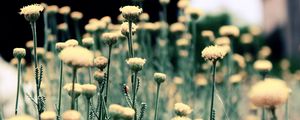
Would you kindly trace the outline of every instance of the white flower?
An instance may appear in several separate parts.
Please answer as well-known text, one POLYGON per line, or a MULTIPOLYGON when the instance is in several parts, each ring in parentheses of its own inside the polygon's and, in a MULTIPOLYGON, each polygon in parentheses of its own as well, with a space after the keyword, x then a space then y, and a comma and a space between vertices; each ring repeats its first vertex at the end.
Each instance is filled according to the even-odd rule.
POLYGON ((111 22, 111 17, 109 16, 105 16, 101 18, 100 21, 105 22, 103 23, 110 24, 111 22))
MULTIPOLYGON (((123 22, 121 25, 121 32, 123 35, 127 35, 129 32, 129 23, 127 22, 123 22)), ((131 29, 132 33, 134 34, 136 32, 137 26, 136 24, 132 23, 131 26, 132 24, 131 29)))
POLYGON ((57 5, 49 5, 51 6, 47 6, 45 11, 49 14, 53 14, 58 12, 59 9, 57 5))
POLYGON ((190 44, 190 40, 188 39, 180 38, 182 39, 178 39, 176 42, 176 46, 180 47, 184 46, 182 47, 186 46, 189 46, 190 44))
POLYGON ((192 120, 190 118, 186 117, 182 116, 184 117, 178 116, 175 117, 170 120, 192 120))
POLYGON ((215 61, 220 59, 224 59, 223 58, 227 53, 225 49, 223 47, 219 46, 209 46, 205 48, 204 49, 202 52, 202 57, 206 60, 215 61))
POLYGON ((233 84, 238 83, 242 80, 242 76, 239 74, 235 74, 229 77, 229 82, 233 84))
POLYGON ((269 56, 271 55, 272 51, 270 47, 268 46, 264 46, 259 50, 258 55, 259 53, 259 58, 264 59, 265 59, 269 56))
POLYGON ((245 35, 244 33, 241 37, 241 43, 246 44, 251 44, 253 41, 253 36, 251 34, 247 33, 245 35))
POLYGON ((66 31, 68 30, 68 24, 66 23, 62 23, 57 26, 57 27, 59 30, 66 31))
POLYGON ((174 33, 175 32, 184 32, 186 30, 186 26, 182 23, 173 23, 170 27, 170 31, 174 33))
POLYGON ((185 116, 189 115, 192 111, 192 109, 190 108, 191 107, 183 103, 176 103, 174 109, 176 115, 181 116, 185 116))
POLYGON ((71 9, 69 6, 64 6, 59 9, 59 13, 63 15, 68 15, 70 13, 71 9))
POLYGON ((159 1, 161 5, 165 5, 169 4, 170 0, 159 0, 159 1))
POLYGON ((106 67, 108 63, 108 59, 107 58, 103 56, 98 56, 100 57, 96 57, 94 60, 94 66, 102 70, 106 67))
POLYGON ((142 13, 143 9, 138 7, 139 6, 124 6, 126 7, 122 7, 119 9, 122 14, 123 17, 128 20, 131 21, 135 20, 138 16, 142 13))
POLYGON ((107 32, 102 34, 102 39, 104 42, 106 44, 110 46, 116 44, 118 39, 120 36, 120 34, 116 32, 107 32))
POLYGON ((25 15, 24 16, 27 21, 35 21, 39 18, 40 14, 40 11, 41 13, 44 9, 44 7, 40 4, 30 4, 32 5, 25 6, 20 9, 21 10, 20 13, 21 15, 25 15))
POLYGON ((65 42, 66 47, 73 47, 78 46, 78 41, 74 39, 70 39, 66 41, 65 42))
POLYGON ((231 43, 229 38, 227 37, 220 37, 215 40, 215 45, 224 46, 230 46, 230 42, 231 43))
POLYGON ((231 25, 224 25, 226 26, 222 26, 219 31, 219 33, 223 36, 227 36, 231 35, 237 37, 239 36, 240 32, 238 27, 231 25))
POLYGON ((55 120, 56 118, 56 113, 53 111, 43 111, 45 112, 41 113, 41 120, 55 120))
POLYGON ((288 88, 286 84, 283 80, 271 78, 268 78, 263 81, 261 81, 252 86, 252 87, 249 94, 250 100, 252 103, 259 107, 275 107, 282 104, 286 102, 288 98, 290 89, 288 88))
POLYGON ((147 13, 143 13, 139 16, 139 20, 142 21, 148 21, 149 19, 149 14, 147 13))
POLYGON ((154 73, 154 80, 159 84, 165 81, 167 77, 166 74, 162 73, 154 73))
MULTIPOLYGON (((76 83, 74 85, 74 97, 76 98, 82 93, 82 89, 80 84, 76 83)), ((64 85, 63 89, 67 91, 70 97, 71 95, 72 97, 72 91, 73 87, 72 89, 73 85, 72 87, 73 83, 66 83, 68 84, 64 85)))
POLYGON ((59 51, 59 52, 65 48, 66 47, 68 46, 63 42, 57 42, 55 46, 57 51, 59 51))
POLYGON ((85 67, 92 66, 93 64, 93 53, 87 49, 79 46, 75 46, 77 47, 68 47, 62 50, 59 54, 59 58, 65 63, 71 66, 76 67, 85 67))
POLYGON ((23 48, 14 48, 13 51, 13 56, 16 58, 20 59, 24 57, 25 57, 26 53, 26 50, 23 48))
POLYGON ((134 57, 136 58, 130 58, 127 60, 126 61, 130 68, 132 70, 136 72, 142 70, 143 67, 146 62, 146 59, 141 59, 143 58, 134 57))
POLYGON ((188 15, 193 19, 199 19, 197 18, 204 15, 204 14, 203 10, 202 10, 198 8, 190 7, 186 7, 188 8, 185 8, 184 12, 186 12, 184 13, 188 15))
POLYGON ((75 11, 71 13, 71 18, 74 20, 79 20, 83 18, 83 14, 82 13, 78 11, 75 11))
POLYGON ((93 84, 84 84, 82 85, 81 86, 82 90, 82 94, 86 96, 87 98, 91 98, 94 94, 95 96, 95 94, 97 91, 97 86, 93 84))
POLYGON ((183 10, 184 9, 190 4, 190 1, 188 0, 179 0, 177 4, 177 7, 183 10))
POLYGON ((87 38, 83 38, 82 41, 83 45, 87 47, 91 47, 94 43, 94 38, 92 37, 85 37, 87 38))
POLYGON ((266 60, 258 60, 254 62, 254 69, 260 72, 266 72, 271 70, 272 68, 272 63, 270 61, 266 60))
POLYGON ((64 112, 62 116, 63 120, 81 120, 81 116, 80 112, 73 110, 68 110, 64 112))
POLYGON ((131 120, 134 116, 135 112, 132 108, 126 107, 120 106, 122 105, 115 104, 111 104, 108 109, 108 110, 111 115, 113 119, 120 119, 131 120))

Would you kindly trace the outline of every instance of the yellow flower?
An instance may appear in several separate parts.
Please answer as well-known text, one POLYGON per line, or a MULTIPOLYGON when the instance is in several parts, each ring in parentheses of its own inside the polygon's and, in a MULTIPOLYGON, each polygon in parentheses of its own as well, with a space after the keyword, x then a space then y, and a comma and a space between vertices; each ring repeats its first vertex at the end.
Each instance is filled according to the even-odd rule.
POLYGON ((176 103, 174 109, 176 115, 181 116, 188 116, 192 111, 192 109, 190 108, 191 107, 183 103, 176 103))
POLYGON ((40 4, 30 4, 32 5, 25 6, 20 9, 21 10, 20 14, 23 15, 24 15, 24 16, 27 21, 31 21, 31 22, 35 21, 39 18, 40 14, 40 11, 41 13, 44 9, 44 7, 40 4))
POLYGON ((130 21, 132 21, 138 18, 138 16, 142 13, 143 9, 138 7, 139 6, 124 6, 126 7, 122 7, 119 9, 122 14, 122 16, 126 19, 130 21))
POLYGON ((62 50, 59 54, 59 58, 65 63, 71 66, 76 67, 88 67, 93 65, 93 59, 94 57, 92 52, 85 48, 78 46, 74 47, 68 47, 62 50))
POLYGON ((240 33, 240 31, 238 27, 231 25, 224 25, 226 26, 222 26, 219 30, 219 33, 223 36, 227 36, 231 35, 235 37, 238 37, 240 33))
POLYGON ((219 46, 209 46, 205 48, 204 49, 202 52, 202 57, 206 60, 215 61, 220 59, 224 59, 223 58, 227 53, 225 49, 223 47, 219 46))

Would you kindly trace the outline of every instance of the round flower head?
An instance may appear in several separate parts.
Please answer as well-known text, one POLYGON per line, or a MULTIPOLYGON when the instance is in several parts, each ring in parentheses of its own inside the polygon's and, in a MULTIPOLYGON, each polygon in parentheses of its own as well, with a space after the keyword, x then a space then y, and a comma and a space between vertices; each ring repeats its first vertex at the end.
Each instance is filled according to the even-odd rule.
POLYGON ((32 5, 25 6, 20 9, 21 10, 20 14, 23 15, 24 15, 25 19, 28 21, 32 22, 36 21, 39 17, 40 16, 40 12, 42 12, 44 8, 41 4, 30 4, 32 5))
POLYGON ((215 37, 213 31, 209 30, 205 30, 201 32, 202 37, 209 38, 210 41, 213 41, 215 37))
POLYGON ((96 57, 94 60, 94 66, 102 70, 106 67, 108 63, 108 59, 107 58, 103 56, 98 56, 100 57, 96 57))
POLYGON ((94 96, 97 91, 97 86, 93 84, 85 84, 81 85, 82 90, 82 94, 86 96, 86 97, 90 99, 90 98, 94 96))
POLYGON ((66 47, 74 47, 78 46, 78 41, 74 39, 70 39, 66 41, 65 40, 66 47))
POLYGON ((246 62, 244 57, 238 54, 233 54, 233 57, 232 57, 235 62, 237 63, 240 68, 245 68, 246 66, 246 62))
POLYGON ((231 25, 224 25, 226 26, 222 26, 219 31, 219 33, 223 36, 231 36, 238 37, 240 33, 239 28, 235 26, 231 25))
POLYGON ((76 67, 88 67, 93 65, 93 53, 87 49, 79 46, 75 46, 77 47, 68 47, 62 50, 59 54, 59 58, 65 63, 71 66, 76 67))
POLYGON ((195 77, 195 84, 199 86, 205 86, 209 83, 208 82, 206 78, 203 74, 197 74, 195 77))
POLYGON ((240 83, 242 79, 242 76, 240 74, 236 74, 229 77, 229 82, 232 84, 240 83))
POLYGON ((289 94, 289 89, 286 84, 283 80, 271 78, 268 78, 263 81, 260 81, 254 85, 252 87, 249 94, 250 100, 253 104, 259 107, 275 107, 279 105, 283 104, 287 101, 289 94))
POLYGON ((110 16, 105 16, 103 17, 99 20, 103 22, 107 24, 106 25, 110 24, 111 22, 112 21, 110 16))
POLYGON ((177 76, 173 78, 173 82, 178 85, 183 84, 184 81, 182 77, 179 77, 177 76))
MULTIPOLYGON (((18 62, 19 62, 18 58, 13 58, 12 60, 11 58, 10 64, 11 64, 17 67, 18 62)), ((23 67, 26 63, 25 59, 23 58, 21 58, 21 64, 23 67)))
POLYGON ((33 117, 28 115, 16 115, 18 116, 14 116, 6 120, 37 120, 33 117))
POLYGON ((224 51, 224 48, 220 46, 208 46, 207 48, 206 46, 202 52, 202 56, 205 60, 209 60, 214 62, 220 59, 224 59, 223 58, 227 53, 225 49, 224 51))
POLYGON ((56 120, 56 113, 52 111, 44 111, 41 115, 41 120, 56 120))
POLYGON ((83 18, 83 14, 82 13, 78 11, 75 11, 71 13, 71 18, 76 21, 81 20, 83 18))
MULTIPOLYGON (((129 34, 129 23, 127 22, 123 22, 121 25, 121 33, 125 36, 129 34)), ((132 23, 131 30, 133 34, 136 32, 137 26, 136 24, 132 23)))
POLYGON ((188 116, 192 111, 192 109, 190 108, 191 107, 183 103, 176 103, 174 109, 176 115, 181 116, 188 116))
POLYGON ((142 70, 143 67, 146 61, 146 59, 139 58, 137 57, 133 57, 135 58, 130 58, 127 60, 126 61, 132 71, 138 72, 138 71, 142 70))
POLYGON ((80 112, 73 110, 67 110, 69 111, 65 111, 62 116, 63 120, 81 120, 81 116, 80 112))
POLYGON ((68 15, 70 13, 71 9, 69 6, 64 6, 59 9, 59 13, 63 15, 68 15))
POLYGON ((229 38, 227 37, 220 37, 215 40, 215 45, 222 46, 230 46, 230 42, 231 43, 229 38))
POLYGON ((56 50, 60 52, 62 50, 67 47, 65 43, 66 42, 58 42, 57 44, 56 42, 55 48, 56 46, 56 50))
POLYGON ((189 8, 186 8, 184 12, 186 12, 184 13, 190 16, 192 20, 197 20, 199 17, 204 15, 204 13, 201 9, 192 7, 187 7, 189 8))
POLYGON ((121 13, 120 16, 119 14, 117 18, 119 23, 121 23, 125 21, 125 19, 122 15, 121 13))
POLYGON ((101 83, 105 78, 105 73, 102 71, 95 71, 93 75, 94 79, 99 83, 101 83))
POLYGON ((264 59, 265 59, 269 56, 270 56, 272 52, 271 48, 267 46, 264 46, 259 50, 258 55, 259 53, 259 58, 264 59))
POLYGON ((133 21, 138 18, 138 17, 142 12, 143 11, 141 7, 140 9, 138 6, 124 6, 126 7, 122 7, 119 9, 122 15, 125 19, 129 21, 133 21))
POLYGON ((245 35, 244 33, 241 37, 241 43, 244 44, 251 44, 253 41, 253 36, 251 34, 247 33, 245 35))
POLYGON ((141 21, 144 21, 145 22, 149 20, 149 14, 147 13, 142 13, 139 17, 140 22, 141 21))
POLYGON ((28 40, 30 41, 27 41, 25 46, 29 49, 32 49, 34 45, 33 40, 28 40))
POLYGON ((93 22, 93 23, 86 24, 85 27, 84 27, 87 32, 92 33, 98 30, 98 28, 97 24, 93 22))
POLYGON ((272 63, 270 61, 266 60, 258 60, 254 62, 254 69, 260 72, 267 72, 271 70, 272 68, 272 63))
POLYGON ((165 5, 169 4, 170 0, 159 0, 159 1, 161 5, 165 5))
MULTIPOLYGON (((82 89, 80 84, 75 83, 74 86, 74 90, 75 98, 80 97, 78 96, 82 93, 82 89)), ((70 83, 67 84, 62 88, 67 91, 70 96, 72 96, 72 85, 74 84, 70 83)))
POLYGON ((120 37, 120 34, 116 32, 107 32, 102 34, 102 38, 105 44, 109 45, 110 46, 111 46, 117 43, 118 38, 120 37))
POLYGON ((16 58, 20 59, 24 57, 25 57, 26 53, 26 50, 23 48, 14 48, 13 51, 13 56, 16 58))
POLYGON ((88 48, 92 47, 92 46, 94 43, 94 38, 92 37, 87 37, 82 39, 83 46, 86 46, 88 48))
POLYGON ((121 105, 116 104, 112 104, 109 106, 109 110, 108 110, 113 119, 118 119, 131 120, 133 119, 135 112, 132 108, 126 107, 121 106, 121 105))
POLYGON ((56 14, 57 13, 59 9, 57 5, 49 5, 51 6, 47 6, 45 10, 48 14, 56 14))
POLYGON ((178 116, 175 117, 170 120, 192 120, 190 118, 186 117, 182 116, 184 117, 178 116))
POLYGON ((158 84, 163 83, 166 79, 167 78, 166 74, 162 73, 154 73, 154 79, 158 84))
POLYGON ((249 29, 249 31, 252 35, 257 36, 261 34, 262 33, 262 29, 258 26, 250 26, 249 29))
POLYGON ((173 23, 170 27, 170 31, 174 33, 178 33, 179 32, 180 33, 185 31, 186 30, 186 26, 182 23, 173 23))
POLYGON ((189 7, 187 6, 191 3, 190 2, 189 0, 179 0, 177 4, 177 7, 183 10, 184 9, 187 7, 189 7))
MULTIPOLYGON (((45 49, 42 47, 38 47, 36 48, 36 52, 38 59, 40 59, 44 58, 45 53, 45 49)), ((32 53, 33 55, 33 50, 32 53)))
POLYGON ((125 120, 132 120, 135 114, 135 113, 134 109, 133 109, 129 107, 124 107, 122 111, 123 111, 121 115, 121 119, 122 118, 125 120))
POLYGON ((190 40, 188 39, 181 38, 176 41, 176 46, 181 47, 185 47, 190 45, 190 40))
POLYGON ((68 24, 66 23, 62 23, 57 26, 58 30, 65 31, 69 30, 68 29, 68 24))

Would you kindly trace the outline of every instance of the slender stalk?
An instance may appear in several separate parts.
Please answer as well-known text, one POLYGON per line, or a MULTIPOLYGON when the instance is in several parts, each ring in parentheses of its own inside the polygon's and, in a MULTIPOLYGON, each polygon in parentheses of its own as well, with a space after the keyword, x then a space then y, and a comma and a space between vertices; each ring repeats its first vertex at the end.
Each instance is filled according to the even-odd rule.
POLYGON ((92 82, 92 68, 90 67, 88 67, 89 80, 89 84, 93 83, 92 82))
POLYGON ((129 30, 128 41, 129 55, 131 59, 132 58, 134 57, 134 52, 132 46, 133 42, 132 44, 132 21, 129 20, 128 22, 129 26, 129 30))
POLYGON ((57 116, 57 120, 61 119, 60 118, 61 111, 60 113, 61 109, 61 98, 62 88, 63 74, 63 63, 60 59, 60 70, 59 85, 59 97, 58 101, 57 116))
POLYGON ((90 98, 87 98, 87 119, 85 120, 89 120, 91 118, 89 117, 90 111, 90 98))
POLYGON ((108 62, 107 69, 106 74, 107 72, 106 86, 105 101, 107 107, 108 103, 107 105, 108 94, 109 81, 109 77, 110 73, 109 75, 110 70, 110 66, 111 56, 112 45, 109 45, 109 51, 108 62))
POLYGON ((285 105, 285 120, 289 120, 289 108, 288 110, 289 107, 288 102, 289 104, 289 99, 287 99, 287 101, 285 105))
POLYGON ((159 93, 160 83, 158 83, 157 86, 157 91, 155 92, 157 92, 155 104, 155 119, 153 120, 159 120, 157 119, 158 113, 158 107, 159 97, 159 93))
POLYGON ((79 45, 82 45, 82 41, 80 33, 80 31, 78 23, 80 21, 75 20, 74 23, 75 30, 76 38, 79 43, 79 45))
POLYGON ((262 113, 261 120, 266 120, 266 115, 265 110, 266 109, 262 108, 262 113))
POLYGON ((137 120, 137 110, 135 104, 136 104, 136 100, 137 88, 137 72, 134 72, 133 79, 133 89, 132 87, 133 91, 133 105, 132 106, 135 111, 134 120, 137 120))
POLYGON ((17 89, 16 101, 15 108, 15 115, 17 115, 18 111, 18 107, 19 93, 20 89, 19 91, 20 87, 21 73, 21 58, 18 58, 18 63, 17 64, 18 70, 18 74, 17 89))
POLYGON ((214 95, 215 83, 215 79, 216 65, 216 61, 213 61, 213 69, 212 73, 213 71, 212 75, 213 83, 212 82, 212 86, 211 90, 212 89, 211 97, 211 101, 210 116, 210 120, 214 120, 214 95))
POLYGON ((276 111, 275 113, 276 108, 275 107, 271 107, 270 110, 270 111, 272 115, 271 120, 277 120, 276 111))
POLYGON ((74 90, 75 86, 75 82, 77 74, 77 69, 75 66, 73 69, 73 74, 72 87, 72 91, 71 95, 72 93, 71 98, 72 96, 71 105, 71 110, 74 110, 75 108, 75 94, 74 90))

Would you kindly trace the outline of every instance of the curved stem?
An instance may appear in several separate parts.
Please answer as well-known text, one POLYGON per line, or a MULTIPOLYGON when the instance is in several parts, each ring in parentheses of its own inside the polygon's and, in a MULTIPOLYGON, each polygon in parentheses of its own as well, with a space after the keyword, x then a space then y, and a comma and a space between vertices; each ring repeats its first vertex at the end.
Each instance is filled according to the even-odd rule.
POLYGON ((73 74, 72 87, 72 91, 71 95, 72 93, 71 98, 72 96, 71 105, 71 110, 74 110, 75 108, 75 91, 74 93, 75 83, 76 78, 77 74, 76 76, 77 72, 77 68, 75 66, 73 69, 73 74))
POLYGON ((17 115, 18 111, 18 105, 19 93, 20 89, 19 91, 20 87, 20 83, 21 75, 21 60, 22 59, 18 58, 18 63, 17 64, 18 70, 18 74, 17 89, 16 101, 15 108, 15 115, 17 115))
POLYGON ((213 61, 213 70, 212 77, 213 81, 211 89, 212 89, 211 96, 211 101, 210 116, 210 120, 214 120, 214 113, 213 115, 214 111, 214 107, 213 109, 214 103, 214 95, 215 83, 215 79, 216 65, 216 61, 213 61))
POLYGON ((61 98, 62 88, 63 74, 63 63, 60 59, 60 70, 59 85, 59 95, 58 106, 57 115, 57 119, 59 120, 61 112, 60 113, 61 107, 61 98))
POLYGON ((158 112, 157 114, 158 110, 158 106, 159 98, 159 93, 160 83, 158 83, 157 86, 157 91, 155 92, 157 92, 155 104, 155 119, 153 120, 157 120, 157 116, 158 112))

